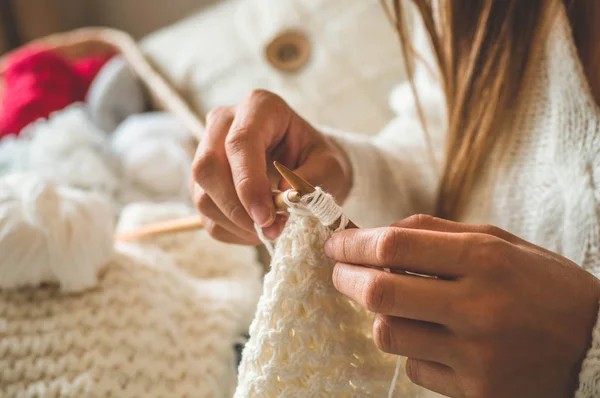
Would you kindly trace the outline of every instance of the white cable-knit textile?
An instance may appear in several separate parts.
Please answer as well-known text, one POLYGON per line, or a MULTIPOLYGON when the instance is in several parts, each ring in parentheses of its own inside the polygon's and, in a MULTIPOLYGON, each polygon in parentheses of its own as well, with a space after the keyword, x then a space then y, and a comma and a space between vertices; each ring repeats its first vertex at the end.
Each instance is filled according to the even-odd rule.
MULTIPOLYGON (((230 398, 236 383, 235 345, 249 326, 261 287, 261 268, 253 248, 228 245, 212 240, 204 230, 154 238, 148 238, 138 243, 117 244, 113 255, 98 272, 97 282, 89 290, 76 294, 63 292, 56 283, 26 288, 0 288, 0 397, 147 397, 151 398, 186 397, 230 398)), ((139 204, 124 208, 118 230, 127 231, 151 222, 191 215, 195 210, 182 204, 139 204)), ((68 246, 92 244, 73 239, 68 246)), ((19 221, 19 215, 10 214, 9 218, 19 221)), ((65 196, 65 202, 78 199, 65 196)), ((2 246, 2 257, 8 253, 2 246)), ((25 257, 16 266, 24 265, 25 257)), ((56 250, 69 248, 54 246, 56 250)))
MULTIPOLYGON (((481 173, 481 178, 460 221, 471 223, 494 224, 536 244, 565 256, 600 278, 600 111, 591 94, 573 39, 566 11, 562 9, 547 39, 544 55, 532 76, 533 80, 516 118, 516 134, 503 158, 498 151, 492 154, 481 173)), ((400 113, 378 136, 371 139, 357 136, 330 133, 350 158, 354 172, 354 183, 345 209, 351 219, 363 226, 388 224, 415 213, 432 213, 434 206, 438 172, 430 167, 421 128, 409 90, 399 89, 393 99, 394 107, 400 113)), ((440 87, 433 84, 436 77, 428 76, 421 64, 417 76, 417 89, 422 94, 428 125, 437 153, 441 156, 444 146, 444 103, 440 87)), ((600 397, 600 334, 596 325, 592 346, 583 365, 577 398, 600 397)), ((425 58, 430 59, 427 43, 422 41, 414 47, 425 52, 425 58)), ((423 37, 419 29, 417 37, 423 37)))
POLYGON ((271 264, 271 270, 266 276, 256 316, 250 328, 250 339, 246 345, 239 371, 239 382, 235 398, 273 397, 383 397, 388 395, 391 385, 396 397, 416 397, 417 389, 401 374, 397 383, 395 376, 396 357, 381 352, 375 345, 371 337, 373 316, 334 289, 331 278, 334 263, 323 254, 323 245, 333 231, 324 224, 332 225, 342 212, 330 196, 318 188, 314 194, 304 196, 300 203, 289 203, 291 215, 276 245, 271 264), (324 221, 312 215, 320 215, 324 221))
POLYGON ((388 95, 393 86, 404 78, 403 63, 396 33, 386 17, 379 0, 224 0, 204 8, 201 12, 151 35, 142 41, 142 47, 159 69, 179 90, 200 115, 205 115, 212 108, 240 102, 252 89, 260 88, 272 91, 286 99, 295 110, 310 122, 373 135, 377 133, 394 115, 388 106, 388 95), (265 49, 272 40, 288 30, 299 30, 307 37, 312 55, 305 66, 296 72, 281 71, 271 65, 265 56, 265 49))

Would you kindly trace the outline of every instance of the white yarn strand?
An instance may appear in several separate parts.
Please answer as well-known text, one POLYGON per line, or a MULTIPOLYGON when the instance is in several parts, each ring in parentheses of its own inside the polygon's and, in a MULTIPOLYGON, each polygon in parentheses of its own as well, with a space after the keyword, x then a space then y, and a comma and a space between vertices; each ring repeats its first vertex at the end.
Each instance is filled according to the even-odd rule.
MULTIPOLYGON (((283 199, 288 208, 288 212, 304 216, 311 216, 316 218, 325 226, 332 226, 336 221, 341 220, 338 227, 335 232, 345 229, 350 219, 344 213, 342 208, 336 203, 334 198, 319 187, 315 187, 315 192, 303 196, 299 202, 293 202, 289 199, 290 193, 295 190, 290 189, 284 192, 283 199)), ((271 257, 273 256, 274 250, 273 242, 265 237, 261 227, 255 224, 254 227, 257 233, 259 239, 265 246, 271 257)), ((279 194, 279 191, 274 192, 279 194)))
POLYGON ((343 210, 335 201, 331 195, 323 191, 320 187, 316 187, 315 192, 302 197, 301 202, 307 210, 325 226, 332 226, 336 221, 340 220, 339 227, 335 230, 338 231, 345 229, 349 221, 348 217, 344 214, 343 210))
POLYGON ((257 235, 259 239, 264 245, 268 252, 271 257, 273 257, 274 251, 274 246, 272 242, 268 239, 265 236, 263 232, 261 227, 254 223, 254 227, 256 231, 257 235))
POLYGON ((398 382, 399 377, 401 369, 402 361, 402 357, 399 356, 397 360, 393 378, 390 387, 388 395, 388 398, 393 398, 397 382, 398 382))

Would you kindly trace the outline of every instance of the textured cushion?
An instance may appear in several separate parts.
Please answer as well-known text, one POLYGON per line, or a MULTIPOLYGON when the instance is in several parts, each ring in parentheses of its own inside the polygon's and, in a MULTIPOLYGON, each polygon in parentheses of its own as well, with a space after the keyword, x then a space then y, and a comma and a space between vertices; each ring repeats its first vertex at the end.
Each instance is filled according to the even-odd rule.
POLYGON ((392 87, 404 79, 400 47, 396 35, 379 2, 374 0, 229 0, 220 3, 150 36, 143 41, 143 47, 155 64, 182 93, 200 115, 217 106, 237 103, 254 88, 264 88, 280 94, 303 116, 312 122, 350 131, 375 134, 393 115, 388 105, 388 95, 392 87), (295 72, 285 72, 272 65, 266 57, 265 48, 277 37, 289 30, 301 31, 306 37, 310 47, 310 57, 305 65, 295 72))

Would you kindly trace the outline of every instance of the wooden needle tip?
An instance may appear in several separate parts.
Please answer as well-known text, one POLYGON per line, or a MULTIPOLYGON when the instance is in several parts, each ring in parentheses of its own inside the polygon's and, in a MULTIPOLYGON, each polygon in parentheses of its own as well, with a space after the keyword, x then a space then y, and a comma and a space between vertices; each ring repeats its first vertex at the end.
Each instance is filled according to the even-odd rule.
POLYGON ((289 183, 292 188, 298 192, 301 196, 309 194, 315 192, 315 187, 297 175, 292 171, 281 163, 274 161, 273 163, 275 167, 282 177, 289 183))

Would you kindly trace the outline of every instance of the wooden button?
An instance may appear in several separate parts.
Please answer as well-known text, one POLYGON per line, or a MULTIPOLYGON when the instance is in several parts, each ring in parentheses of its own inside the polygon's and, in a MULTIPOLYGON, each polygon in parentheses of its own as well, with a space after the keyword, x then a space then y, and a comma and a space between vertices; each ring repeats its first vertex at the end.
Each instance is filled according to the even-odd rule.
POLYGON ((305 65, 310 60, 310 45, 306 36, 302 33, 298 31, 288 31, 282 33, 272 40, 267 46, 265 51, 267 59, 274 67, 282 71, 289 72, 295 72, 305 65))

